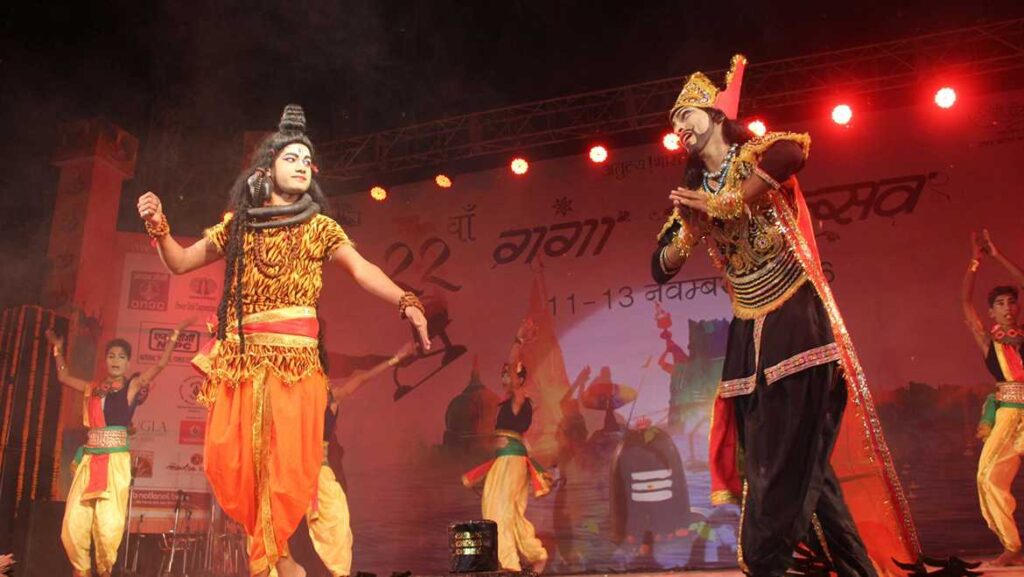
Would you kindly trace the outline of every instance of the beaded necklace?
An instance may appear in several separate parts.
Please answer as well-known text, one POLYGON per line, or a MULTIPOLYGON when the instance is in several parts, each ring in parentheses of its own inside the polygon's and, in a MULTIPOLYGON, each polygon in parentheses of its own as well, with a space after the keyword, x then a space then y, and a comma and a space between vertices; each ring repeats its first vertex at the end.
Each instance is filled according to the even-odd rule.
POLYGON ((733 144, 730 148, 725 157, 719 170, 712 172, 704 171, 702 179, 702 187, 706 192, 715 193, 720 191, 725 182, 738 149, 737 145, 733 144), (718 183, 713 185, 713 181, 718 183))

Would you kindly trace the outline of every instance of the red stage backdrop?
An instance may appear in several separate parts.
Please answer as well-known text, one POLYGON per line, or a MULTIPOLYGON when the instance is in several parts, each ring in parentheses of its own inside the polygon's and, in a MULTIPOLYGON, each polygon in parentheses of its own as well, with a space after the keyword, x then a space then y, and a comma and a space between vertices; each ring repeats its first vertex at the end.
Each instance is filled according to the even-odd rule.
MULTIPOLYGON (((583 155, 533 163, 527 176, 516 177, 506 168, 455 176, 452 189, 440 189, 431 181, 393 188, 385 204, 352 195, 336 199, 335 214, 361 251, 389 274, 443 304, 451 319, 444 332, 452 347, 366 386, 343 409, 337 433, 346 450, 344 462, 356 541, 355 564, 361 570, 445 571, 447 522, 480 517, 478 496, 460 485, 460 474, 487 457, 483 446, 500 393, 499 371, 520 320, 530 314, 542 329, 527 349, 530 394, 539 406, 528 438, 534 455, 565 478, 564 486, 527 509, 551 555, 551 568, 556 571, 734 565, 737 510, 710 508, 706 457, 707 407, 720 369, 729 304, 718 274, 699 251, 673 284, 655 288, 649 274, 649 255, 666 213, 668 191, 681 180, 681 158, 653 145, 613 151, 607 165, 595 166, 583 155), (559 434, 560 425, 577 410, 586 418, 587 434, 559 434), (625 404, 611 414, 596 408, 611 391, 625 404)), ((957 297, 969 256, 969 231, 986 227, 1009 258, 1024 263, 1024 238, 1013 173, 1024 153, 1024 93, 1004 93, 978 99, 962 98, 950 112, 928 106, 862 113, 846 129, 825 121, 773 128, 811 132, 813 141, 808 165, 800 175, 814 217, 825 265, 870 381, 926 550, 998 549, 979 515, 973 482, 980 446, 972 434, 990 379, 962 320, 957 297)), ((206 494, 202 468, 203 410, 193 402, 198 379, 186 362, 205 337, 197 328, 179 342, 179 352, 138 414, 133 449, 145 464, 137 481, 137 504, 158 518, 178 488, 206 494)), ((143 236, 120 233, 114 262, 124 262, 119 294, 110 295, 117 307, 116 332, 137 346, 139 364, 154 362, 172 326, 188 314, 210 315, 221 292, 222 269, 214 267, 177 278, 166 273, 143 236)), ((358 290, 340 270, 328 269, 321 306, 328 348, 339 367, 362 355, 391 355, 411 335, 393 309, 358 290)), ((988 260, 980 270, 978 306, 986 289, 1009 278, 988 260)))

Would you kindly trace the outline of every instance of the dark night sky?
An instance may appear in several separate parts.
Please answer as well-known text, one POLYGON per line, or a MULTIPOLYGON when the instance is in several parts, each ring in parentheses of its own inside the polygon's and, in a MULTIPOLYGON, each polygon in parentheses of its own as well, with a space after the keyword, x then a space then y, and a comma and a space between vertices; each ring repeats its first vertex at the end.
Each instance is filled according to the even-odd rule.
POLYGON ((1008 0, 942 2, 918 0, 830 2, 759 2, 639 0, 412 0, 260 1, 135 0, 98 2, 5 2, 0 11, 0 151, 6 160, 0 176, 0 249, 7 258, 0 307, 33 300, 43 273, 37 262, 44 257, 57 174, 48 161, 60 121, 103 115, 143 139, 137 178, 126 186, 126 195, 148 187, 179 198, 181 206, 218 206, 199 196, 220 195, 237 168, 241 130, 274 128, 282 105, 295 101, 306 107, 314 142, 504 105, 684 74, 696 68, 722 68, 731 54, 740 50, 756 62, 1024 16, 1024 1, 1008 0))

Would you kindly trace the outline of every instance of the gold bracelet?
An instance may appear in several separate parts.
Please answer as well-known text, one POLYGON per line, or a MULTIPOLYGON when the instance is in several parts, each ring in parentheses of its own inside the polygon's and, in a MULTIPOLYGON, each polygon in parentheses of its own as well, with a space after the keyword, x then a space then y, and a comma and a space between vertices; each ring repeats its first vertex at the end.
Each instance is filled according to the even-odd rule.
POLYGON ((174 329, 170 337, 170 341, 174 343, 178 341, 180 335, 180 331, 178 329, 174 329))
POLYGON ((980 265, 980 261, 979 260, 975 258, 970 261, 969 269, 971 273, 977 272, 978 269, 980 265))
POLYGON ((52 355, 56 358, 60 356, 61 356, 62 352, 57 346, 53 347, 52 355))
POLYGON ((387 365, 392 367, 398 365, 401 361, 401 359, 397 356, 393 356, 387 361, 387 365))
POLYGON ((743 214, 744 202, 741 194, 737 191, 722 191, 717 194, 711 196, 707 202, 707 212, 709 216, 721 220, 730 220, 738 218, 743 214))
POLYGON ((698 239, 693 233, 690 226, 681 220, 679 229, 675 234, 672 240, 672 246, 678 250, 681 256, 684 261, 688 258, 692 250, 693 246, 697 243, 698 239))
POLYGON ((406 309, 411 308, 415 308, 425 315, 425 310, 424 306, 415 294, 411 292, 406 292, 401 296, 399 303, 399 310, 401 318, 404 320, 408 318, 406 314, 406 309))
POLYGON ((151 238, 156 239, 162 238, 170 233, 170 225, 165 215, 159 224, 154 224, 149 221, 144 222, 145 229, 151 238))
POLYGON ((674 247, 668 245, 663 247, 659 255, 659 265, 663 273, 667 275, 673 274, 679 271, 682 265, 674 267, 669 264, 667 257, 667 251, 674 247))

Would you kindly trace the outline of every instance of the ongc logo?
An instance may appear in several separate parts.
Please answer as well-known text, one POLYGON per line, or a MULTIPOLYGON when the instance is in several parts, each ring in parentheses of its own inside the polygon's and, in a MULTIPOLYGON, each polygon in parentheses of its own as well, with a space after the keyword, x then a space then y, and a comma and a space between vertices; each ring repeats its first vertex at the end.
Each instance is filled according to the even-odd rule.
POLYGON ((169 275, 164 273, 156 273, 133 271, 131 277, 128 308, 131 309, 153 311, 166 311, 168 303, 169 283, 169 275))

